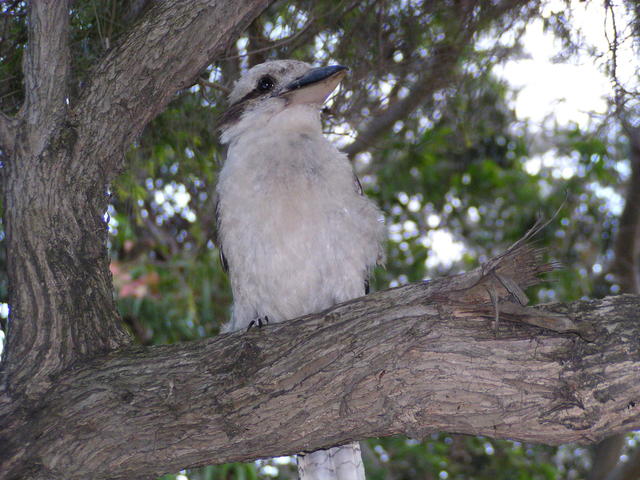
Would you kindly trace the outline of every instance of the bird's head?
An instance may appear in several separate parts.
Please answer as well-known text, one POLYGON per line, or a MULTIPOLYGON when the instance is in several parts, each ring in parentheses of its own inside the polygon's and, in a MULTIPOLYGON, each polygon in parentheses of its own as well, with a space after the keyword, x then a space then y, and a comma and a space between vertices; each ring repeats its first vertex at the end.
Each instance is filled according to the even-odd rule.
POLYGON ((262 63, 253 67, 237 81, 229 97, 229 107, 221 117, 218 123, 218 128, 222 132, 221 139, 223 143, 229 143, 236 137, 248 131, 254 131, 268 125, 278 115, 278 121, 292 124, 311 113, 313 118, 319 119, 318 113, 323 103, 344 77, 348 68, 338 65, 315 68, 304 62, 293 60, 281 60, 262 63))

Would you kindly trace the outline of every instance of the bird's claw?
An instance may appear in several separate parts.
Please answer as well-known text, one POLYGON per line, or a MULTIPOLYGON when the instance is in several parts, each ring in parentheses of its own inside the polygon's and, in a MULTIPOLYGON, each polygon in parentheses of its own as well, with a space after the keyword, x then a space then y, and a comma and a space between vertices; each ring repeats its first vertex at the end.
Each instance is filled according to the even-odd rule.
POLYGON ((265 326, 269 323, 269 319, 267 315, 263 317, 259 317, 256 319, 251 321, 247 328, 247 332, 248 331, 255 325, 259 328, 263 327, 261 326, 265 326))

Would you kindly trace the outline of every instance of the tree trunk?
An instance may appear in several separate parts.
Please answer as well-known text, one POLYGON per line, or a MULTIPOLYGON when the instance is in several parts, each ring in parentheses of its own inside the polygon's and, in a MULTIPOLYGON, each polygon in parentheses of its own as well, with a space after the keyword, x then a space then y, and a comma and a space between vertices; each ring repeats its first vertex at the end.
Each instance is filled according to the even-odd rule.
MULTIPOLYGON (((50 387, 59 385, 61 373, 96 356, 128 345, 129 339, 116 312, 106 247, 107 227, 103 217, 107 208, 109 183, 123 166, 124 152, 152 118, 165 107, 179 89, 190 86, 194 77, 216 58, 222 56, 232 41, 272 0, 180 0, 155 2, 150 9, 95 66, 78 97, 73 97, 70 82, 69 33, 69 0, 34 0, 29 3, 27 48, 24 55, 25 103, 15 117, 0 114, 0 148, 3 164, 4 221, 6 226, 10 312, 5 349, 0 368, 0 424, 7 433, 20 421, 15 412, 39 404, 50 387)), ((24 472, 43 470, 26 463, 24 472)))
POLYGON ((0 117, 0 142, 7 161, 5 180, 5 216, 7 237, 10 317, 1 383, 5 395, 0 402, 9 402, 23 394, 33 399, 49 388, 57 373, 77 361, 127 345, 128 339, 115 309, 106 247, 107 227, 104 218, 108 200, 108 185, 122 167, 125 150, 147 124, 173 97, 176 91, 192 84, 191 80, 228 46, 269 1, 216 1, 212 0, 157 2, 126 36, 99 62, 78 98, 69 98, 69 0, 37 0, 29 4, 28 46, 25 56, 25 104, 16 118, 0 117))
POLYGON ((48 387, 55 373, 79 358, 118 347, 127 341, 118 319, 113 298, 106 246, 106 228, 103 218, 107 199, 105 190, 83 188, 73 176, 74 150, 78 144, 78 136, 65 122, 69 63, 68 38, 68 1, 41 1, 30 3, 29 47, 26 56, 25 92, 26 97, 22 115, 15 120, 16 135, 7 168, 5 186, 5 214, 8 256, 9 298, 11 309, 3 384, 14 395, 26 393, 28 397, 36 396, 48 387))

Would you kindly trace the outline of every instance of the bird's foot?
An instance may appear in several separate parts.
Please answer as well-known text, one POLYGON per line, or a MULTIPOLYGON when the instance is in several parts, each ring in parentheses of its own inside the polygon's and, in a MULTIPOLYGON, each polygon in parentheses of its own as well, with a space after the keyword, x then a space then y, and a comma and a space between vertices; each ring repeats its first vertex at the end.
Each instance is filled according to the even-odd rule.
POLYGON ((248 327, 247 326, 247 331, 248 331, 255 325, 259 328, 263 327, 261 326, 265 326, 269 323, 269 319, 267 315, 263 317, 259 317, 256 319, 251 321, 248 327))

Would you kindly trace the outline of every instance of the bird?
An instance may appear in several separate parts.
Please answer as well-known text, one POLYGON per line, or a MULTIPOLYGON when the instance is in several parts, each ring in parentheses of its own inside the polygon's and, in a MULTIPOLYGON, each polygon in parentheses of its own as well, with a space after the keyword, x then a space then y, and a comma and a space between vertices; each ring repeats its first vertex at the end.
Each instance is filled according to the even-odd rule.
MULTIPOLYGON (((347 74, 348 69, 340 65, 317 67, 298 60, 273 60, 252 67, 234 85, 228 98, 229 106, 217 122, 221 143, 227 147, 226 157, 218 176, 216 213, 217 239, 222 265, 229 275, 233 299, 231 319, 221 330, 225 333, 288 320, 319 311, 368 293, 368 278, 373 268, 384 261, 383 243, 386 233, 382 211, 366 196, 347 156, 339 151, 322 133, 321 111, 326 100, 347 74)), ((298 470, 301 480, 359 480, 365 478, 359 443, 353 443, 298 456, 298 470)))

